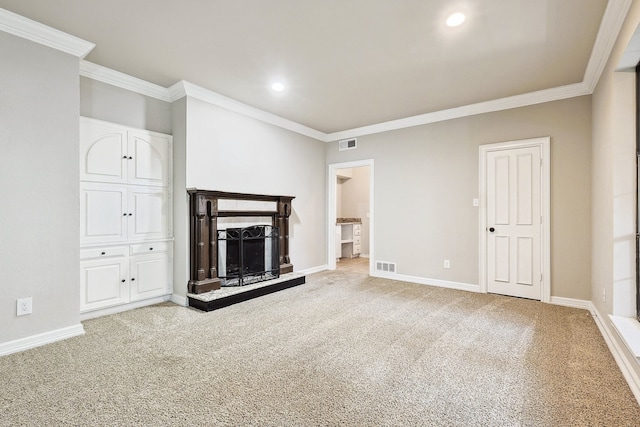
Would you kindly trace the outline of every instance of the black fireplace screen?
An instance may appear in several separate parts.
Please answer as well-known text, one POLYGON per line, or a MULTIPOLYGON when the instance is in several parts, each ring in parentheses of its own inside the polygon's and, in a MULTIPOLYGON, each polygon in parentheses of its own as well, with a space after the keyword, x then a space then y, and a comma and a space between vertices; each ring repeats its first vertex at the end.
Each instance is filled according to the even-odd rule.
POLYGON ((243 228, 231 228, 217 231, 218 249, 218 276, 222 281, 221 286, 241 286, 277 278, 279 277, 279 228, 268 225, 257 225, 243 228))

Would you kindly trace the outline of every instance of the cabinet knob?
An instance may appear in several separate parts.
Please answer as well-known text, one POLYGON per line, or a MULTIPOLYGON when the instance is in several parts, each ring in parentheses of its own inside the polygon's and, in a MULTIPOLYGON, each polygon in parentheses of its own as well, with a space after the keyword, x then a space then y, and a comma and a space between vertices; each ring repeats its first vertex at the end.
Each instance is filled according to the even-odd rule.
POLYGON ((107 253, 105 252, 101 252, 101 255, 105 255, 107 253))
POLYGON ((132 213, 129 213, 128 216, 132 216, 132 213))
POLYGON ((127 216, 127 213, 123 213, 123 216, 127 216))
POLYGON ((124 154, 123 159, 127 159, 127 156, 125 155, 124 154))
POLYGON ((131 155, 130 157, 129 155, 128 159, 132 159, 131 155))
POLYGON ((135 281, 135 278, 131 278, 131 281, 135 281))
POLYGON ((125 282, 127 281, 124 279, 121 280, 123 284, 125 282))
POLYGON ((149 249, 150 251, 153 250, 153 247, 150 247, 149 249))

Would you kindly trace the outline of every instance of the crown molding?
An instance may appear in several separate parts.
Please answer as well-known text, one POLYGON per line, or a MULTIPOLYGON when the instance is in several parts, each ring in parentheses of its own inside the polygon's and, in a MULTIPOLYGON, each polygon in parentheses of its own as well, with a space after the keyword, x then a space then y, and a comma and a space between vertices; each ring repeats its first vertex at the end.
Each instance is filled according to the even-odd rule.
POLYGON ((11 34, 37 43, 72 55, 83 59, 95 46, 95 44, 84 40, 47 26, 6 10, 0 8, 0 30, 11 34))
POLYGON ((80 75, 92 79, 154 98, 167 102, 171 102, 170 94, 168 89, 163 87, 146 81, 114 70, 82 59, 80 62, 80 75))
POLYGON ((248 105, 210 90, 183 80, 175 84, 169 88, 172 101, 188 96, 208 103, 258 120, 273 125, 301 134, 320 141, 326 142, 326 134, 316 130, 257 108, 248 105))
POLYGON ((434 112, 347 130, 333 133, 327 135, 327 141, 334 141, 412 127, 465 117, 539 104, 590 94, 584 82, 569 85, 493 100, 434 112))
POLYGON ((609 0, 601 22, 600 26, 584 76, 583 81, 587 86, 590 93, 593 93, 597 84, 606 65, 614 45, 617 39, 631 4, 633 0, 609 0))
MULTIPOLYGON (((248 105, 183 80, 168 88, 164 88, 136 78, 86 61, 81 61, 81 75, 169 102, 188 96, 238 113, 324 142, 328 142, 418 126, 454 119, 533 105, 592 94, 605 67, 630 7, 632 0, 609 0, 602 20, 582 82, 498 99, 375 124, 327 134, 273 114, 248 105)), ((0 15, 0 30, 2 22, 0 15)))

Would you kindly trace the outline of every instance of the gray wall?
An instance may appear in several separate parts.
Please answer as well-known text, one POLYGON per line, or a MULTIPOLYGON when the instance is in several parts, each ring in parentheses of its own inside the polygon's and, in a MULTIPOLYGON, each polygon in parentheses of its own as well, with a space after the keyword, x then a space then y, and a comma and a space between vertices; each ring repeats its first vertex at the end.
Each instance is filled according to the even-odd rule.
POLYGON ((78 165, 79 147, 79 63, 76 57, 0 32, 0 54, 2 58, 0 71, 0 203, 0 343, 79 325, 79 169, 78 165), (33 314, 16 318, 16 298, 33 297, 33 314))
POLYGON ((187 154, 186 140, 187 98, 183 97, 172 104, 173 152, 173 194, 174 248, 173 270, 174 302, 186 305, 186 291, 189 278, 189 241, 190 237, 189 230, 189 205, 186 190, 186 173, 187 167, 186 158, 187 154))
POLYGON ((172 135, 171 122, 171 104, 166 102, 88 78, 80 77, 80 114, 83 116, 120 124, 140 129, 145 129, 172 135))
POLYGON ((338 151, 337 142, 327 145, 327 164, 374 158, 375 256, 377 260, 397 262, 398 274, 478 285, 478 254, 479 212, 471 203, 479 194, 478 172, 479 145, 545 136, 551 136, 551 216, 552 296, 590 300, 591 230, 590 198, 591 184, 591 98, 587 96, 567 100, 463 118, 358 138, 358 149, 338 151), (451 269, 443 269, 443 259, 451 259, 451 269))

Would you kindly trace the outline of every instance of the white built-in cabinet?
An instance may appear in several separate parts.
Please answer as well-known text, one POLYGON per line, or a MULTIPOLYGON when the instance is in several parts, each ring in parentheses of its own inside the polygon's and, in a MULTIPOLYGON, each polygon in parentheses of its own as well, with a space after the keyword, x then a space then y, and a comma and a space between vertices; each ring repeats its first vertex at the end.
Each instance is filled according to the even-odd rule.
POLYGON ((171 169, 172 137, 168 135, 142 130, 82 117, 80 121, 80 186, 81 230, 80 234, 81 284, 81 313, 156 298, 170 294, 172 287, 172 225, 171 169))
POLYGON ((340 223, 336 225, 336 235, 335 240, 336 244, 335 248, 336 258, 350 258, 359 256, 361 253, 361 223, 340 223))

